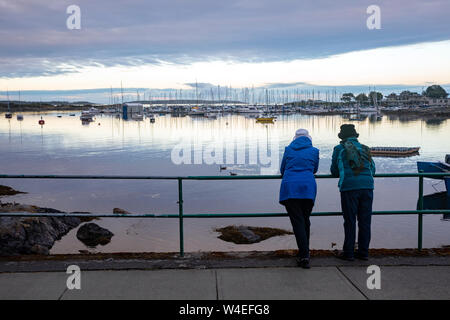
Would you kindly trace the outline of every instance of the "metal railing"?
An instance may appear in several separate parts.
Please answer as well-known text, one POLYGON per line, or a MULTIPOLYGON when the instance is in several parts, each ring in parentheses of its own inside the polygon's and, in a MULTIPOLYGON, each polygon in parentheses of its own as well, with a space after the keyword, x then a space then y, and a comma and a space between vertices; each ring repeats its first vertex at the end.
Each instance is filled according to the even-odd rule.
MULTIPOLYGON (((180 176, 176 177, 170 176, 107 176, 81 175, 0 175, 0 179, 73 179, 82 180, 86 179, 90 180, 94 179, 109 180, 177 180, 178 184, 178 214, 115 214, 91 213, 87 214, 79 213, 43 213, 13 212, 1 213, 0 216, 17 217, 74 217, 125 218, 179 218, 179 249, 180 256, 184 256, 184 233, 183 218, 230 218, 259 217, 280 217, 287 216, 287 213, 228 213, 206 214, 184 214, 183 209, 183 180, 257 180, 280 179, 281 175, 258 175, 236 176, 180 176)), ((374 211, 372 215, 410 215, 414 214, 418 215, 418 250, 422 250, 423 230, 423 214, 439 214, 450 213, 450 210, 423 210, 423 184, 424 178, 442 178, 450 176, 450 173, 420 173, 387 173, 374 175, 375 178, 410 178, 419 177, 418 204, 418 210, 390 211, 374 211)), ((342 212, 313 212, 311 216, 337 216, 342 215, 342 212)), ((315 176, 318 179, 337 178, 330 175, 319 174, 315 176)))

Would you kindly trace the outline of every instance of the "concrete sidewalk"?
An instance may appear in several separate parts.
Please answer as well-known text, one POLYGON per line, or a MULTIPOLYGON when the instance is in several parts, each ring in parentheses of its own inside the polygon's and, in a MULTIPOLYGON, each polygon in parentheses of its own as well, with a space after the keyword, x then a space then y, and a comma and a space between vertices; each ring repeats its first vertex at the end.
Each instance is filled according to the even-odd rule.
POLYGON ((81 270, 81 290, 69 290, 66 286, 68 275, 64 271, 40 272, 16 272, 0 273, 0 299, 184 299, 188 300, 199 299, 217 300, 238 299, 260 299, 265 300, 288 299, 450 299, 450 266, 446 265, 434 266, 430 265, 426 266, 381 266, 381 289, 369 290, 366 285, 368 276, 366 266, 321 266, 306 270, 295 267, 243 268, 213 269, 178 269, 156 270, 81 270))

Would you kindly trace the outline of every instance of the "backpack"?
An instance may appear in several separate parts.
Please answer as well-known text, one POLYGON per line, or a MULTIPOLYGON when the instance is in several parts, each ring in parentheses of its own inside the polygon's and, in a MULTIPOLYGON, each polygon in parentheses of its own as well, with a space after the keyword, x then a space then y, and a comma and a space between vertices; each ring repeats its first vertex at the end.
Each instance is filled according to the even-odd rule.
POLYGON ((370 163, 372 159, 371 156, 370 148, 365 145, 361 144, 361 149, 356 146, 353 142, 347 140, 347 141, 343 142, 344 147, 341 152, 339 156, 339 161, 343 161, 343 153, 345 150, 345 157, 354 175, 357 176, 360 174, 365 167, 364 164, 366 159, 370 163))

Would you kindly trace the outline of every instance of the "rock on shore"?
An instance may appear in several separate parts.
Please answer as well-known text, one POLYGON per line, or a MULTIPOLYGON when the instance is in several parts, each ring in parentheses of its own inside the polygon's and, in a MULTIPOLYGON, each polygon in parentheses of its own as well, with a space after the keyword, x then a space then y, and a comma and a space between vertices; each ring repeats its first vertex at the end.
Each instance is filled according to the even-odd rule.
MULTIPOLYGON (((50 248, 54 245, 55 241, 60 239, 72 229, 78 226, 81 222, 80 218, 72 217, 0 217, 0 255, 43 254, 49 254, 50 248)), ((62 213, 61 211, 50 208, 44 208, 28 205, 13 204, 9 203, 3 204, 0 203, 0 212, 20 212, 43 213, 62 213)))
POLYGON ((7 186, 1 185, 0 186, 0 196, 9 196, 18 194, 22 194, 26 192, 17 191, 12 188, 7 186))
POLYGON ((114 208, 113 211, 114 214, 131 214, 131 213, 123 209, 119 208, 114 208))
POLYGON ((105 245, 109 243, 111 239, 114 234, 108 230, 99 226, 94 223, 87 223, 80 227, 77 232, 77 238, 86 245, 90 247, 94 247, 98 245, 105 245))
POLYGON ((228 242, 232 242, 236 244, 250 244, 257 243, 272 237, 276 236, 293 234, 292 232, 281 229, 264 227, 235 226, 226 226, 228 227, 220 228, 216 229, 215 231, 222 233, 218 238, 228 242))

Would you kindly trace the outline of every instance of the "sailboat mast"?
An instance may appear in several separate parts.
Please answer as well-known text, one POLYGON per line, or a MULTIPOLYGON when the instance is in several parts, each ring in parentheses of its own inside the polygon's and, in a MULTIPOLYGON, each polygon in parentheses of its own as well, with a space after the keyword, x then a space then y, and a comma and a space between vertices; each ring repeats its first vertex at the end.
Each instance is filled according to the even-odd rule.
POLYGON ((122 106, 123 104, 123 93, 122 80, 121 82, 121 92, 122 106))
POLYGON ((198 93, 198 87, 197 78, 196 81, 196 92, 195 90, 196 94, 196 101, 197 107, 199 102, 198 93))
POLYGON ((10 111, 10 106, 9 95, 9 91, 7 88, 7 94, 8 108, 8 114, 10 111))

